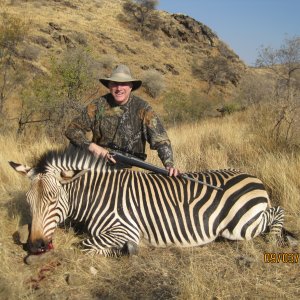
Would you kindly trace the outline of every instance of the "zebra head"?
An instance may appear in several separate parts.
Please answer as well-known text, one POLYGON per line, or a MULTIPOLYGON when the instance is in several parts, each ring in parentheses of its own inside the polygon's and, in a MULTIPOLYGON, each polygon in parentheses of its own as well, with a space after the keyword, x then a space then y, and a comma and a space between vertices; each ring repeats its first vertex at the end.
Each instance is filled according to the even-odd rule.
POLYGON ((33 168, 20 164, 9 162, 12 167, 19 173, 28 177, 31 181, 30 188, 26 195, 27 201, 30 207, 31 215, 32 216, 31 229, 28 241, 29 251, 36 254, 42 253, 52 249, 52 240, 53 234, 58 224, 62 222, 66 219, 69 209, 68 196, 63 186, 84 174, 87 170, 79 172, 59 170, 54 168, 45 168, 42 172, 37 168, 33 168))

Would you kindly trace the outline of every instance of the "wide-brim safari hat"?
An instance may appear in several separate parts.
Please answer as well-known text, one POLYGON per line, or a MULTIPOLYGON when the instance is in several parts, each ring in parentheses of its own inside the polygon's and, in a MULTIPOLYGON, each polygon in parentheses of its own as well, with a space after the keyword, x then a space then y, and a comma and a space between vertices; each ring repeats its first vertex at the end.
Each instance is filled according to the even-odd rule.
POLYGON ((113 69, 111 76, 107 78, 102 78, 98 80, 107 88, 110 86, 108 86, 110 81, 117 82, 121 82, 119 83, 126 82, 131 82, 133 85, 132 90, 136 90, 137 89, 141 86, 142 82, 141 80, 136 79, 132 77, 130 70, 126 65, 121 64, 119 65, 113 69))

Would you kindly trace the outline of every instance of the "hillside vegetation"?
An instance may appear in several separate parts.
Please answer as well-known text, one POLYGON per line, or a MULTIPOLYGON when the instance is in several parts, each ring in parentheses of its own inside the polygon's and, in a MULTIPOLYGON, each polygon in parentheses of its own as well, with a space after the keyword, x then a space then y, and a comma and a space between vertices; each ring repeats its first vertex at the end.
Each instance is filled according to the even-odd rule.
MULTIPOLYGON (((143 70, 155 69, 163 74, 169 89, 177 87, 185 92, 196 87, 201 87, 201 81, 195 79, 191 71, 194 59, 203 59, 209 56, 221 56, 230 60, 237 70, 244 67, 243 62, 239 60, 238 56, 205 25, 187 16, 179 15, 171 15, 167 12, 157 11, 161 20, 159 27, 150 38, 143 37, 139 31, 130 29, 129 24, 124 24, 122 17, 125 13, 123 9, 124 0, 106 1, 108 0, 66 1, 53 0, 49 1, 2 1, 2 11, 10 13, 24 21, 28 24, 28 33, 24 40, 23 58, 33 65, 33 71, 47 72, 50 63, 49 58, 58 55, 67 49, 83 46, 88 47, 95 57, 103 64, 105 59, 111 58, 116 63, 125 63, 131 66, 134 74, 141 76, 143 70), (38 53, 33 58, 33 52, 38 53)), ((103 70, 99 67, 98 76, 102 75, 103 70)))
POLYGON ((42 126, 49 123, 56 124, 63 119, 69 121, 68 110, 71 116, 80 109, 80 105, 98 95, 106 92, 105 88, 99 84, 99 78, 110 74, 112 68, 120 62, 130 65, 134 76, 142 79, 145 85, 136 93, 149 101, 160 114, 165 115, 165 109, 162 103, 165 95, 175 90, 189 96, 193 91, 196 105, 202 101, 213 103, 210 113, 216 114, 216 110, 222 103, 230 98, 246 68, 244 64, 232 50, 206 25, 187 16, 154 10, 150 12, 157 18, 152 17, 147 21, 135 20, 135 8, 124 10, 127 1, 122 0, 110 1, 106 0, 68 1, 59 0, 41 1, 0 1, 4 47, 8 57, 3 56, 3 66, 1 70, 2 107, 1 111, 21 133, 26 126, 31 131, 34 126, 42 126), (217 67, 211 68, 211 63, 217 67))

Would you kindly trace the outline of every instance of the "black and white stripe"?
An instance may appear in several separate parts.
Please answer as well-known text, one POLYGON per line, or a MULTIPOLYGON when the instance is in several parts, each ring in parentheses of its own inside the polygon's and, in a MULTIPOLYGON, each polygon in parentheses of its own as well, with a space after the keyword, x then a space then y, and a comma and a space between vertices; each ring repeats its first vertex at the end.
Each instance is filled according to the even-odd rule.
POLYGON ((184 247, 197 246, 213 241, 219 236, 234 240, 249 240, 270 228, 274 234, 280 235, 283 223, 283 208, 271 208, 268 195, 262 182, 256 177, 234 170, 219 170, 196 173, 190 173, 189 176, 210 184, 222 187, 222 191, 179 177, 171 177, 155 174, 131 171, 127 169, 117 170, 109 166, 101 159, 96 159, 84 151, 72 152, 67 151, 62 153, 47 153, 33 170, 34 175, 28 199, 32 208, 33 216, 38 211, 38 215, 43 217, 44 235, 48 240, 58 222, 63 222, 67 215, 71 220, 84 224, 90 237, 81 243, 87 251, 94 251, 107 256, 120 255, 128 252, 128 244, 138 245, 142 242, 158 247, 172 245, 184 247), (69 179, 65 177, 70 170, 72 175, 69 179), (77 176, 83 170, 87 171, 77 176))

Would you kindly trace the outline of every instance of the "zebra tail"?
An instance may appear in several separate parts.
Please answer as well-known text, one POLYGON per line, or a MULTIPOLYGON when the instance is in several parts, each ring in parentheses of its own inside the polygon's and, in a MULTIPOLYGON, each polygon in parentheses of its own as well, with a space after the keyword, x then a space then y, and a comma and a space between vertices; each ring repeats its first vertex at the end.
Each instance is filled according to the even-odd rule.
POLYGON ((276 207, 272 207, 268 209, 264 212, 263 219, 264 229, 263 227, 263 232, 267 233, 268 231, 271 236, 275 237, 278 246, 280 246, 284 247, 289 246, 293 247, 298 246, 299 242, 299 240, 297 236, 283 227, 284 221, 284 210, 282 207, 278 206, 276 207))
POLYGON ((263 231, 261 232, 268 232, 268 231, 272 234, 279 235, 283 234, 282 233, 284 218, 284 209, 279 206, 275 207, 272 207, 266 210, 263 215, 263 231))

